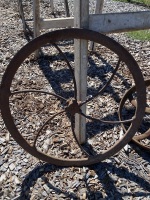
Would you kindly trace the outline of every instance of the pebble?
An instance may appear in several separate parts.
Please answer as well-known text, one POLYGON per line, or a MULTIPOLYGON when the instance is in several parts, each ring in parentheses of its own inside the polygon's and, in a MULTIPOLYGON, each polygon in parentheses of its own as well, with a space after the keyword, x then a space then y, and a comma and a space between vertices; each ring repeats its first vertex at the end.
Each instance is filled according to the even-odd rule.
POLYGON ((44 183, 43 187, 48 194, 50 192, 50 188, 46 185, 44 183))
POLYGON ((0 183, 6 180, 6 175, 4 174, 3 173, 0 177, 0 183))
POLYGON ((10 139, 10 133, 8 131, 6 134, 6 141, 7 143, 10 139))
POLYGON ((17 176, 14 176, 13 178, 14 180, 17 185, 21 183, 17 176))
POLYGON ((9 167, 12 172, 15 168, 16 167, 15 164, 11 163, 9 166, 9 167))
POLYGON ((4 138, 0 138, 0 143, 2 146, 5 141, 5 139, 4 138))
POLYGON ((4 157, 0 156, 0 166, 4 163, 3 158, 4 157))
POLYGON ((48 194, 44 191, 43 190, 42 194, 45 198, 47 195, 48 194))

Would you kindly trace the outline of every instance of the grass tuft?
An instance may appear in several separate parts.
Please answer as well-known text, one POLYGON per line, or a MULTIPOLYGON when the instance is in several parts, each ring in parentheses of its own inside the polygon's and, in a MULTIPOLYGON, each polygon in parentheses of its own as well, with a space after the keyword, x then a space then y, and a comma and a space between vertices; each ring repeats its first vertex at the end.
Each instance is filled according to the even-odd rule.
MULTIPOLYGON (((144 30, 136 31, 128 32, 127 34, 128 36, 134 38, 132 39, 137 39, 142 41, 146 41, 149 40, 150 42, 150 29, 148 30, 144 30)), ((150 0, 114 0, 117 1, 124 2, 133 3, 137 3, 142 4, 149 7, 150 5, 150 0)))
POLYGON ((150 41, 150 29, 148 30, 144 30, 136 31, 128 32, 127 34, 128 36, 133 38, 134 39, 140 40, 143 41, 150 41))
POLYGON ((140 3, 147 6, 150 6, 150 0, 115 0, 118 1, 132 3, 140 3))

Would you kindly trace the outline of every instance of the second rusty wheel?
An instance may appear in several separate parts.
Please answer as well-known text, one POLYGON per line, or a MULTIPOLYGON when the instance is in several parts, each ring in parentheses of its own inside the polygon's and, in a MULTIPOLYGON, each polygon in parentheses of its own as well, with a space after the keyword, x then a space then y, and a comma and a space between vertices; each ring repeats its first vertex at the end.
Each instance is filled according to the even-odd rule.
POLYGON ((44 161, 54 164, 64 166, 81 166, 94 164, 106 159, 115 154, 129 142, 137 130, 143 118, 146 99, 146 90, 142 74, 136 62, 126 49, 112 39, 102 34, 93 31, 82 29, 64 29, 47 33, 33 40, 24 46, 14 57, 9 64, 3 77, 0 92, 0 102, 2 117, 10 133, 19 145, 32 155, 44 161), (83 102, 77 102, 77 92, 76 79, 74 75, 75 64, 74 61, 74 39, 82 39, 98 43, 94 52, 89 52, 88 57, 87 90, 87 99, 83 102), (129 87, 130 88, 134 81, 137 91, 137 107, 131 119, 120 121, 117 113, 120 100, 129 87), (77 140, 74 128, 75 124, 75 118, 76 112, 86 118, 87 138, 87 142, 81 145, 77 140), (34 59, 34 52, 41 47, 42 54, 40 58, 34 59), (131 123, 126 132, 122 133, 121 123, 125 124, 129 122, 131 123), (82 113, 81 106, 86 104, 87 109, 86 114, 82 113))
MULTIPOLYGON (((132 139, 132 141, 144 149, 150 152, 150 144, 148 144, 149 143, 150 135, 150 130, 149 125, 150 127, 150 121, 148 116, 148 120, 146 120, 147 126, 147 128, 144 133, 139 133, 141 134, 135 135, 132 139), (143 140, 147 140, 147 144, 145 144, 141 141, 143 140)), ((122 99, 120 103, 119 110, 119 117, 121 121, 123 119, 122 115, 122 111, 127 100, 128 100, 128 104, 127 105, 131 108, 130 106, 134 106, 132 107, 136 108, 137 104, 135 93, 136 95, 136 87, 134 86, 132 86, 126 93, 122 99)), ((145 114, 149 116, 150 115, 150 103, 148 103, 149 99, 150 99, 149 96, 150 80, 145 80, 145 84, 147 89, 147 105, 145 109, 145 114)), ((123 123, 122 126, 125 132, 127 130, 127 126, 126 125, 125 127, 123 123)))

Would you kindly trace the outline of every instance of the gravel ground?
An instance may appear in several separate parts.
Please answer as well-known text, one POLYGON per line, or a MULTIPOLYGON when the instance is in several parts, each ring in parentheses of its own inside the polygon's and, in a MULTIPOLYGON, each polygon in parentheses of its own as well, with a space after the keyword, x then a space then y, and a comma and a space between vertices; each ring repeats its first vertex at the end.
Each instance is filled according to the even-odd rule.
MULTIPOLYGON (((47 164, 41 161, 27 153, 15 142, 6 129, 0 115, 0 130, 1 134, 0 141, 0 199, 4 200, 9 199, 13 200, 34 199, 42 200, 47 199, 91 199, 133 199, 137 200, 142 199, 150 199, 150 160, 149 153, 140 148, 136 145, 132 143, 128 145, 115 155, 98 164, 93 165, 89 167, 60 167, 53 165, 47 164)), ((0 74, 0 81, 8 64, 17 51, 28 42, 23 32, 22 22, 19 17, 17 6, 17 1, 13 0, 10 2, 7 0, 1 0, 0 9, 1 32, 0 41, 0 59, 1 63, 0 74)), ((127 48, 136 60, 142 72, 145 79, 150 79, 150 41, 143 42, 129 38, 123 33, 119 34, 110 34, 111 37, 127 48)), ((46 89, 49 85, 48 81, 41 78, 43 76, 42 72, 43 68, 34 71, 34 76, 30 79, 26 65, 30 62, 35 67, 47 62, 46 58, 37 61, 33 59, 26 61, 24 71, 19 70, 15 80, 21 80, 22 86, 19 87, 25 88, 34 86, 46 89), (22 75, 25 70, 27 76, 22 75)), ((71 83, 67 84, 62 81, 65 78, 69 82, 69 77, 61 61, 54 56, 53 59, 53 64, 57 73, 52 73, 52 77, 58 75, 59 79, 61 73, 61 84, 52 80, 51 84, 52 90, 57 89, 61 95, 70 96, 72 95, 71 83)), ((19 128, 23 127, 23 132, 26 131, 26 126, 31 132, 30 123, 34 121, 44 120, 41 113, 39 116, 34 114, 29 121, 23 121, 22 114, 27 106, 23 98, 28 99, 28 96, 22 96, 20 102, 16 107, 12 105, 14 114, 18 119, 19 128), (18 111, 20 107, 21 112, 18 111)), ((137 5, 106 0, 104 6, 104 12, 117 12, 134 11, 149 10, 147 8, 137 5)), ((89 94, 97 89, 98 85, 94 69, 89 67, 88 73, 89 87, 95 89, 89 90, 89 94)), ((61 1, 55 1, 55 17, 65 16, 63 4, 61 1)), ((41 15, 45 17, 53 17, 47 0, 42 3, 41 15)), ((28 2, 23 1, 24 5, 26 18, 32 19, 31 5, 29 0, 28 2)), ((97 99, 93 101, 94 109, 90 104, 87 111, 97 114, 96 109, 97 99)), ((96 132, 99 127, 89 124, 87 131, 90 136, 91 126, 96 132)), ((144 126, 149 129, 149 116, 145 116, 144 126)), ((43 108, 43 104, 47 107, 46 100, 42 103, 42 95, 39 99, 39 107, 43 108)), ((124 90, 116 85, 116 89, 114 93, 121 93, 123 96, 124 90)), ((90 12, 92 13, 95 5, 95 1, 90 1, 90 12)), ((73 8, 73 1, 68 1, 72 16, 73 8)), ((77 154, 75 146, 73 149, 64 150, 71 151, 72 155, 77 154)), ((100 63, 97 55, 94 54, 90 57, 100 63)), ((108 98, 115 103, 118 101, 113 99, 107 94, 104 98, 108 98)), ((115 106, 106 105, 108 110, 116 109, 115 106)), ((55 105, 61 107, 62 105, 57 104, 54 98, 52 107, 55 105)), ((99 104, 104 114, 105 112, 104 105, 99 104)), ((51 140, 57 144, 58 137, 56 137, 51 140)), ((101 151, 96 144, 95 151, 101 151)), ((130 76, 128 74, 127 79, 131 85, 133 83, 129 81, 130 76)), ((106 71, 111 71, 111 68, 107 66, 106 71)), ((32 30, 32 21, 28 23, 32 30)), ((54 148, 53 155, 59 149, 54 148)), ((47 53, 46 46, 42 49, 47 53)), ((14 81, 13 86, 19 86, 14 81)), ((111 136, 105 141, 111 141, 111 136)), ((117 62, 113 56, 113 62, 117 62)), ((123 76, 122 71, 118 73, 123 76)), ((16 98, 12 99, 13 104, 16 98)), ((105 70, 101 74, 106 74, 105 70)), ((150 97, 148 95, 148 105, 150 97)), ((111 132, 111 127, 107 134, 111 132)), ((72 140, 68 137, 68 142, 72 140)), ((32 137, 28 140, 32 142, 32 137)), ((145 143, 149 144, 149 139, 145 143)), ((38 139, 41 143, 42 138, 38 139)), ((68 46, 65 46, 66 52, 68 46)), ((111 64, 111 57, 109 57, 110 62, 111 64)), ((44 115, 47 116, 45 110, 44 115)), ((55 50, 52 54, 55 55, 55 50)), ((72 63, 72 58, 69 59, 72 63)), ((32 99, 32 95, 29 97, 32 99)))

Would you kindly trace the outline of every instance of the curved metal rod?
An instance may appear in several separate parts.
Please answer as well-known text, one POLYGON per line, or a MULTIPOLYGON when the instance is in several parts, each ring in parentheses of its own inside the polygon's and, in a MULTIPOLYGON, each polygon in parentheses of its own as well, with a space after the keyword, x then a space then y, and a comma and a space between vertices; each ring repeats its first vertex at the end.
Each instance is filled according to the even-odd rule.
POLYGON ((71 127, 74 138, 79 147, 84 154, 88 157, 90 157, 90 155, 84 150, 82 146, 79 142, 76 136, 73 125, 73 119, 72 118, 74 117, 71 117, 71 127))
POLYGON ((143 145, 140 141, 140 140, 133 139, 135 138, 133 136, 132 140, 133 142, 145 150, 149 152, 150 152, 150 147, 146 145, 143 145))
POLYGON ((23 26, 23 27, 25 34, 28 33, 29 33, 32 38, 33 36, 33 30, 32 32, 25 20, 24 11, 22 3, 22 0, 18 0, 18 5, 19 13, 22 20, 23 26))
POLYGON ((62 111, 58 113, 57 113, 48 119, 42 126, 37 133, 37 134, 34 141, 33 147, 36 148, 35 144, 36 146, 36 142, 40 133, 46 124, 58 115, 63 113, 66 111, 62 111))
POLYGON ((32 92, 39 93, 48 94, 56 97, 64 101, 67 101, 65 98, 56 94, 44 91, 40 90, 32 90, 28 89, 30 90, 15 91, 10 93, 10 96, 16 94, 25 93, 32 92))
POLYGON ((90 116, 88 116, 81 112, 80 114, 83 116, 88 119, 97 121, 101 123, 105 123, 114 124, 125 123, 129 123, 130 122, 131 123, 135 118, 135 117, 129 120, 125 120, 121 121, 122 120, 118 121, 107 121, 95 118, 94 118, 90 116))
MULTIPOLYGON (((129 89, 128 94, 128 99, 129 99, 131 104, 135 107, 137 107, 137 103, 136 99, 134 99, 132 95, 134 91, 135 92, 136 91, 136 87, 134 85, 133 87, 129 89)), ((148 80, 145 80, 145 83, 146 87, 150 86, 150 79, 146 79, 148 80)), ((146 114, 150 114, 150 107, 146 106, 145 111, 146 114)))
MULTIPOLYGON (((136 109, 137 107, 137 101, 133 98, 132 94, 136 91, 136 87, 134 86, 130 88, 123 97, 120 103, 118 112, 120 121, 122 118, 121 111, 127 99, 129 99, 129 100, 133 107, 134 106, 136 109)), ((143 148, 148 151, 150 151, 150 147, 145 144, 142 144, 140 141, 140 140, 145 139, 149 137, 150 137, 150 129, 149 129, 144 133, 139 134, 141 135, 137 135, 132 138, 132 141, 138 145, 139 146, 143 148)), ((150 85, 150 80, 148 79, 149 80, 145 80, 145 85, 148 86, 150 85)), ((148 113, 149 115, 149 107, 146 107, 145 109, 145 113, 148 113)), ((126 132, 127 128, 122 123, 122 127, 125 132, 126 132)))
MULTIPOLYGON (((137 107, 137 102, 135 99, 134 100, 132 95, 128 95, 130 96, 128 97, 130 101, 131 104, 135 107, 137 107)), ((150 107, 146 107, 145 109, 145 113, 148 114, 150 114, 150 107)))
POLYGON ((150 127, 146 132, 140 135, 137 135, 133 137, 135 140, 140 140, 150 137, 150 127))
POLYGON ((77 99, 77 87, 75 78, 73 69, 72 68, 72 67, 67 58, 60 48, 58 47, 59 46, 54 43, 51 44, 54 45, 54 46, 59 52, 63 57, 68 66, 70 71, 73 78, 74 88, 75 99, 77 99))
POLYGON ((83 101, 80 105, 79 103, 80 107, 85 104, 87 103, 102 93, 110 83, 111 82, 119 67, 121 61, 119 57, 118 64, 117 62, 116 68, 115 68, 113 73, 108 81, 97 94, 89 98, 85 101, 83 101))

